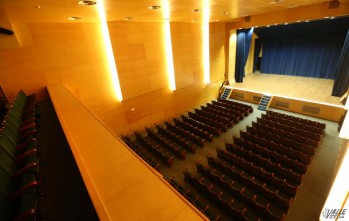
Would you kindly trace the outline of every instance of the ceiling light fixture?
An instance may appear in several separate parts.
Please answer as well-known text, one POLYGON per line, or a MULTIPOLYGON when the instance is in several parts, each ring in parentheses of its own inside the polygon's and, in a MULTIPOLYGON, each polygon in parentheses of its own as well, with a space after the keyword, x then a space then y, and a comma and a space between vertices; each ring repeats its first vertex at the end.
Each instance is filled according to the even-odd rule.
POLYGON ((227 12, 222 12, 223 15, 228 15, 230 13, 226 11, 227 12))
POLYGON ((35 5, 35 8, 40 9, 42 7, 39 5, 35 5))
POLYGON ((275 4, 283 2, 283 0, 273 0, 269 3, 274 4, 275 4))
POLYGON ((134 18, 130 17, 125 17, 124 20, 129 21, 130 21, 134 18))
POLYGON ((96 1, 86 0, 81 0, 83 1, 78 1, 78 5, 89 6, 95 5, 98 3, 96 1))
POLYGON ((201 9, 195 9, 192 11, 196 13, 201 12, 201 9))
POLYGON ((68 21, 69 20, 73 21, 82 19, 82 17, 80 16, 70 16, 72 17, 68 17, 68 21))
POLYGON ((149 6, 148 9, 151 10, 157 10, 161 8, 161 6, 155 5, 151 6, 149 6))

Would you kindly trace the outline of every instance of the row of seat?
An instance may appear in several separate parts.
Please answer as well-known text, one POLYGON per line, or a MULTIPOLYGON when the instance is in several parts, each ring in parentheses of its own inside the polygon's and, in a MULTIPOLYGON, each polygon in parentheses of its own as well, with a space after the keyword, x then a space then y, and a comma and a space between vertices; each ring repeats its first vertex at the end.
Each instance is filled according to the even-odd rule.
POLYGON ((283 118, 278 116, 262 114, 261 117, 265 119, 270 120, 281 123, 282 124, 286 124, 286 125, 305 130, 309 132, 314 133, 319 135, 323 135, 324 131, 324 129, 318 128, 313 126, 307 125, 293 121, 289 119, 283 118))
POLYGON ((174 118, 173 120, 174 122, 177 126, 182 128, 205 139, 205 140, 212 141, 213 139, 214 134, 210 132, 206 131, 206 130, 199 127, 183 121, 174 118))
POLYGON ((164 128, 159 125, 156 125, 157 131, 161 134, 175 142, 182 147, 183 147, 192 153, 195 153, 196 151, 196 144, 191 141, 185 137, 182 136, 170 130, 168 130, 164 128))
POLYGON ((207 159, 210 166, 214 168, 213 170, 209 170, 208 168, 201 165, 197 165, 198 170, 215 179, 216 179, 220 176, 215 173, 216 169, 220 170, 224 173, 221 177, 227 174, 255 191, 259 194, 266 196, 271 202, 275 203, 285 209, 288 209, 293 201, 293 197, 288 196, 287 194, 283 194, 280 190, 270 186, 268 183, 264 182, 252 175, 252 177, 248 176, 245 171, 241 171, 241 168, 238 169, 233 165, 227 163, 211 156, 207 156, 207 159))
POLYGON ((296 141, 291 140, 286 137, 283 137, 273 133, 263 130, 253 127, 246 126, 248 127, 246 127, 248 134, 252 134, 270 141, 275 143, 280 144, 286 147, 288 147, 294 150, 299 151, 305 154, 312 156, 314 155, 317 148, 318 147, 314 147, 303 144, 296 141))
POLYGON ((20 220, 36 220, 39 216, 37 204, 39 195, 38 186, 39 186, 38 175, 39 171, 38 150, 38 135, 37 131, 38 117, 35 95, 28 96, 21 90, 17 95, 15 99, 11 104, 5 117, 0 130, 0 218, 5 221, 20 220))
POLYGON ((215 118, 211 118, 207 117, 204 115, 200 115, 196 113, 190 112, 188 112, 188 116, 191 118, 196 120, 200 122, 205 122, 205 123, 210 125, 218 130, 223 130, 221 131, 226 132, 228 127, 227 125, 222 123, 216 119, 215 118))
POLYGON ((315 148, 318 147, 319 143, 319 141, 315 141, 310 139, 309 138, 298 135, 291 132, 288 132, 271 127, 267 125, 261 124, 263 123, 252 122, 252 127, 258 129, 266 131, 272 133, 276 134, 282 137, 287 137, 287 138, 296 142, 302 143, 308 146, 315 147, 315 148))
POLYGON ((271 212, 270 208, 270 204, 263 204, 263 202, 259 200, 259 196, 248 193, 245 188, 241 188, 234 186, 234 182, 225 182, 224 179, 219 179, 221 185, 225 185, 228 193, 222 191, 214 185, 214 184, 204 177, 199 178, 190 173, 188 170, 184 171, 185 180, 186 180, 198 189, 208 194, 213 201, 222 207, 233 217, 238 220, 273 220, 271 221, 281 220, 284 215, 283 213, 279 216, 271 212), (248 204, 248 207, 244 206, 248 204), (249 209, 253 207, 253 210, 249 209), (232 195, 233 197, 229 196, 232 195))
POLYGON ((149 155, 148 151, 142 146, 136 142, 132 140, 129 136, 122 136, 123 139, 128 146, 139 156, 151 166, 158 171, 160 171, 160 163, 149 155))
POLYGON ((270 158, 264 157, 264 155, 256 152, 252 150, 246 149, 234 144, 226 144, 226 150, 231 153, 241 156, 247 159, 251 160, 255 159, 255 162, 263 167, 279 176, 284 178, 296 184, 300 184, 301 183, 305 173, 297 171, 291 168, 282 162, 282 163, 276 161, 270 158))
POLYGON ((202 122, 192 118, 181 115, 181 119, 185 122, 199 128, 203 128, 202 129, 215 135, 218 136, 221 134, 221 130, 220 128, 216 128, 208 124, 206 124, 202 122))
POLYGON ((164 137, 148 128, 146 128, 146 129, 148 136, 149 137, 153 139, 160 144, 160 145, 169 150, 176 155, 182 159, 185 159, 186 155, 186 151, 184 150, 178 145, 165 138, 164 137))
POLYGON ((139 142, 143 145, 150 151, 154 153, 156 155, 162 160, 169 166, 172 166, 173 164, 174 156, 166 149, 160 145, 156 143, 151 141, 148 137, 144 137, 140 132, 134 132, 134 134, 139 142))
MULTIPOLYGON (((278 163, 280 163, 294 170, 299 172, 306 171, 307 166, 307 162, 311 160, 307 157, 309 156, 280 145, 274 144, 275 145, 266 146, 259 144, 257 144, 259 139, 253 135, 242 132, 243 136, 239 138, 237 137, 233 137, 234 145, 238 145, 240 147, 257 153, 268 159, 270 159, 278 163), (245 139, 242 137, 248 137, 251 139, 245 139), (303 156, 307 156, 303 158, 303 156)), ((226 143, 227 150, 232 144, 226 143)))
POLYGON ((325 130, 324 129, 326 128, 326 124, 315 121, 309 120, 310 119, 305 119, 298 117, 293 116, 281 113, 268 110, 267 112, 266 110, 266 114, 269 115, 277 116, 283 118, 296 122, 306 125, 308 125, 321 129, 325 130))
POLYGON ((194 108, 195 113, 199 115, 211 118, 216 120, 222 123, 228 127, 232 127, 234 123, 234 119, 230 119, 226 117, 221 115, 221 114, 214 113, 213 111, 206 109, 200 109, 194 108))
MULTIPOLYGON (((253 110, 252 106, 238 102, 237 102, 230 100, 226 100, 219 98, 218 98, 217 102, 219 102, 219 104, 223 106, 223 105, 229 108, 236 109, 244 110, 247 114, 252 113, 253 111, 253 110)), ((215 103, 214 101, 213 103, 215 103)))
POLYGON ((210 113, 218 115, 218 116, 222 116, 229 119, 232 123, 237 123, 244 118, 242 114, 241 116, 240 113, 237 117, 236 114, 232 114, 226 111, 223 111, 219 109, 215 108, 214 108, 211 106, 201 106, 201 110, 206 111, 210 113))
POLYGON ((196 144, 200 146, 203 146, 205 141, 205 138, 203 138, 191 132, 187 131, 187 130, 172 124, 168 122, 165 122, 166 128, 190 140, 196 144))
POLYGON ((239 120, 243 120, 242 119, 249 114, 244 111, 239 109, 231 109, 220 105, 216 103, 208 103, 205 105, 209 108, 214 109, 220 111, 224 113, 227 113, 233 116, 238 118, 239 120))
POLYGON ((256 163, 252 160, 226 151, 225 150, 217 149, 217 155, 219 159, 225 160, 232 163, 237 166, 259 178, 267 183, 288 194, 289 196, 294 197, 299 186, 295 184, 286 179, 282 178, 278 176, 274 173, 266 169, 259 164, 261 163, 256 163))
POLYGON ((212 209, 211 208, 209 204, 204 204, 199 195, 195 193, 189 188, 185 188, 183 184, 184 183, 179 183, 172 177, 169 181, 169 182, 175 189, 198 209, 199 209, 199 211, 206 215, 209 219, 213 221, 217 221, 220 220, 220 215, 212 209))
POLYGON ((271 119, 261 118, 257 118, 257 123, 260 123, 276 129, 279 130, 286 132, 289 132, 297 135, 301 137, 310 139, 316 142, 320 142, 322 134, 316 134, 312 132, 304 130, 301 128, 297 128, 290 126, 289 125, 280 123, 270 118, 271 119))

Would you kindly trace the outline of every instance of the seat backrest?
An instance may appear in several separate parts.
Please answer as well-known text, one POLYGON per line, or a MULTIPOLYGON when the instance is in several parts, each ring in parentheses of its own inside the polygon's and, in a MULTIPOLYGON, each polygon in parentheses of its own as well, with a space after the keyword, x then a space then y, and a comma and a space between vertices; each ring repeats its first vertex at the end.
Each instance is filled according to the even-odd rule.
POLYGON ((11 176, 16 170, 16 164, 13 159, 10 158, 10 157, 5 150, 1 147, 0 148, 0 170, 4 171, 8 176, 11 176))
POLYGON ((4 150, 5 152, 6 150, 6 152, 10 158, 15 159, 16 155, 16 148, 5 136, 0 134, 0 148, 4 150))
POLYGON ((17 146, 18 144, 18 133, 17 133, 12 129, 9 127, 5 125, 6 126, 3 126, 0 130, 0 134, 5 136, 14 146, 17 146))

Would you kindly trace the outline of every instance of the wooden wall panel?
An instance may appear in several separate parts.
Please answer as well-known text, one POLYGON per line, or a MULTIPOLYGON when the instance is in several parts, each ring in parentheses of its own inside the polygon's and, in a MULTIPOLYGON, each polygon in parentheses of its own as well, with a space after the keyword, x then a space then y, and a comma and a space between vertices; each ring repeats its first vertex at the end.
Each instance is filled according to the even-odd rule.
POLYGON ((173 54, 174 67, 176 83, 176 88, 179 89, 183 88, 192 84, 199 83, 203 81, 203 74, 202 41, 202 27, 200 23, 191 23, 171 22, 171 34, 173 54))
MULTIPOLYGON (((279 96, 273 96, 273 99, 270 105, 270 107, 288 111, 314 117, 332 121, 338 122, 344 112, 343 106, 328 104, 309 101, 302 100, 294 98, 290 98, 279 96), (304 110, 304 106, 317 109, 320 111, 316 114, 312 113, 304 110), (289 107, 283 107, 277 104, 280 103, 285 103, 289 107)), ((262 97, 263 93, 234 88, 234 89, 230 97, 234 99, 241 100, 253 103, 258 104, 260 100, 256 99, 262 97)))
POLYGON ((226 27, 225 23, 221 23, 215 22, 214 23, 210 23, 210 78, 211 82, 215 82, 224 79, 225 67, 225 53, 226 31, 226 27))
POLYGON ((35 23, 31 24, 23 25, 31 34, 32 41, 28 47, 0 50, 0 67, 2 71, 0 73, 0 81, 9 99, 13 99, 17 92, 21 89, 28 93, 36 93, 39 99, 43 99, 47 98, 47 94, 45 90, 46 85, 54 83, 63 83, 72 91, 79 92, 74 94, 83 101, 88 100, 87 103, 98 102, 91 106, 97 106, 100 102, 95 97, 105 97, 105 99, 114 99, 112 93, 109 74, 105 60, 103 44, 99 24, 62 24, 35 23))
POLYGON ((163 88, 168 87, 167 77, 166 52, 164 45, 164 23, 138 22, 110 22, 108 25, 117 68, 122 92, 125 100, 153 91, 163 88))

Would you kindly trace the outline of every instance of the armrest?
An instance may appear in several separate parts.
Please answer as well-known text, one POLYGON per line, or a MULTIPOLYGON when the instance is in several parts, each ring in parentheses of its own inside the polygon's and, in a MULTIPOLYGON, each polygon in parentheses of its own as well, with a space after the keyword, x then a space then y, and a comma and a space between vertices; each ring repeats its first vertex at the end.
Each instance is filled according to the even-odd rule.
POLYGON ((22 214, 18 216, 13 220, 16 221, 20 221, 24 220, 27 221, 29 217, 33 217, 33 220, 35 220, 36 212, 37 214, 36 209, 32 208, 34 209, 30 209, 22 214))
POLYGON ((21 161, 23 160, 27 157, 31 155, 35 155, 37 153, 37 149, 35 148, 28 150, 22 154, 16 157, 14 161, 17 163, 23 162, 21 161))
POLYGON ((19 151, 23 151, 25 148, 30 146, 31 144, 33 148, 36 148, 38 143, 36 142, 38 142, 36 138, 32 138, 32 139, 25 141, 16 146, 16 149, 19 151))
POLYGON ((33 181, 33 182, 27 184, 21 187, 17 190, 8 196, 8 197, 10 201, 14 201, 20 197, 24 192, 30 189, 36 188, 38 185, 37 181, 33 181))
POLYGON ((12 178, 16 179, 17 177, 31 169, 35 168, 36 170, 38 166, 38 164, 36 162, 35 163, 31 163, 18 170, 14 173, 12 174, 12 178))

